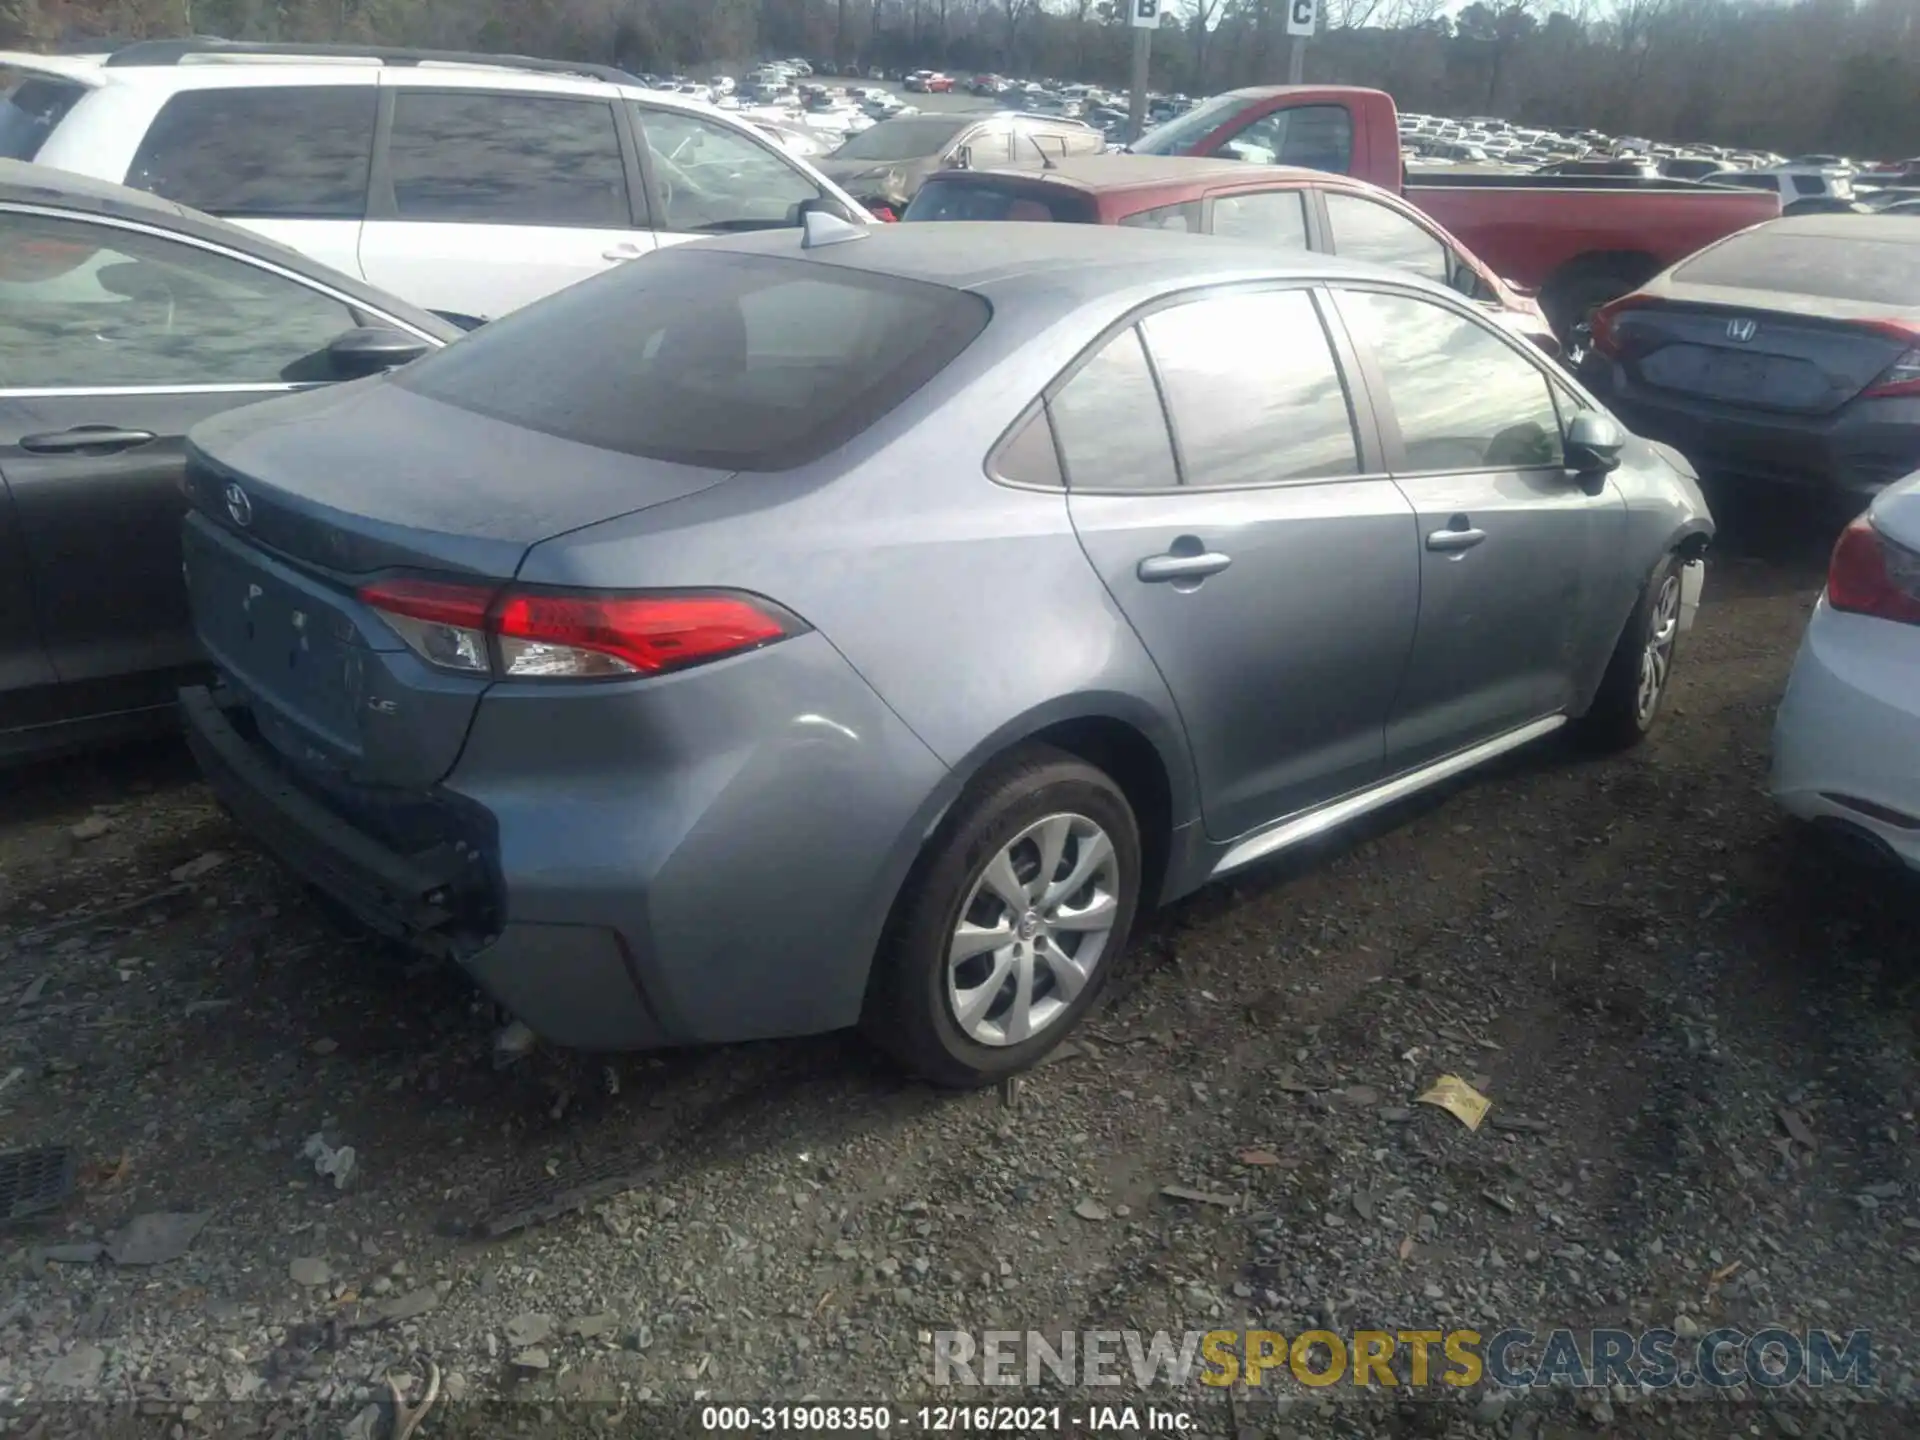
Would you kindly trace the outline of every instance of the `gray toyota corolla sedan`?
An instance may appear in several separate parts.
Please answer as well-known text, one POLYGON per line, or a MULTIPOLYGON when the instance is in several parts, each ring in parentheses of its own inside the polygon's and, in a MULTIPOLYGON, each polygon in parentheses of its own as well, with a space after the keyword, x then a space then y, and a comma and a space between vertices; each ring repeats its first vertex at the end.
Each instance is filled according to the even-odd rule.
POLYGON ((195 430, 185 551, 198 630, 224 679, 183 696, 193 744, 214 787, 266 845, 376 928, 455 961, 538 1032, 569 1046, 623 1048, 801 1034, 861 1023, 880 1044, 935 1081, 971 1085, 1031 1066, 1096 1002, 1139 911, 1572 723, 1600 744, 1632 744, 1653 725, 1713 525, 1683 460, 1623 433, 1574 383, 1455 294, 1395 271, 1209 239, 1119 228, 958 224, 857 229, 817 216, 803 228, 677 246, 560 293, 392 376, 244 410, 195 430))

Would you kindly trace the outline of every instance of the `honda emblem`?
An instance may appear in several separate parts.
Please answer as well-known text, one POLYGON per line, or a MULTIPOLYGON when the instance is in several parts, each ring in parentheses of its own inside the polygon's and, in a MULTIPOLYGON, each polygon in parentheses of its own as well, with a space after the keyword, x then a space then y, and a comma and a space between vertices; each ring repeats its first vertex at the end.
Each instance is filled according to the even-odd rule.
POLYGON ((1758 327, 1754 320, 1743 318, 1736 318, 1728 322, 1726 328, 1727 338, 1737 343, 1747 343, 1753 340, 1757 333, 1758 327))

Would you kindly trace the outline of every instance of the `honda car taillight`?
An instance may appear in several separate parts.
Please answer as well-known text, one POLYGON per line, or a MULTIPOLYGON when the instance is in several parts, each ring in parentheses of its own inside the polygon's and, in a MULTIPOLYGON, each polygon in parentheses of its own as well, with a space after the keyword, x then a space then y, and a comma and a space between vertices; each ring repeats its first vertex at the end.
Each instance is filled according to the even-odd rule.
POLYGON ((1869 328, 1882 335, 1907 343, 1908 347, 1864 392, 1867 397, 1888 398, 1920 396, 1920 333, 1904 322, 1869 322, 1869 328))
POLYGON ((1588 320, 1591 345, 1594 350, 1611 358, 1619 356, 1621 348, 1618 326, 1621 315, 1629 310, 1643 307, 1648 302, 1644 297, 1629 295, 1613 301, 1595 310, 1588 320))
POLYGON ((621 594, 515 589, 496 595, 491 587, 403 577, 376 582, 360 590, 360 598, 377 611, 414 653, 438 668, 514 679, 598 679, 661 674, 757 648, 794 634, 796 621, 753 597, 727 592, 621 594))
POLYGON ((1882 535, 1865 516, 1844 529, 1831 557, 1826 598, 1832 609, 1911 624, 1920 624, 1920 554, 1895 544, 1882 535))

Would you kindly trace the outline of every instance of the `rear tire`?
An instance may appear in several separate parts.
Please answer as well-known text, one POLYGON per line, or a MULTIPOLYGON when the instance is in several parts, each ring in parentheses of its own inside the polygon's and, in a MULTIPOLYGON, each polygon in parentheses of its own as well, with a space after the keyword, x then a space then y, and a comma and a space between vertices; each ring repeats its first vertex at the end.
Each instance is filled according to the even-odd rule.
POLYGON ((1603 751, 1624 750, 1640 743, 1655 725, 1670 684, 1678 648, 1683 568, 1677 556, 1667 555, 1656 568, 1626 624, 1590 709, 1576 724, 1578 737, 1592 748, 1603 751))
POLYGON ((1121 790, 1102 772, 1051 746, 1025 746, 970 786, 923 852, 903 890, 877 959, 861 1025, 871 1040, 907 1068, 942 1086, 970 1089, 1027 1070, 1058 1044, 1095 1004, 1125 946, 1136 911, 1143 869, 1136 820, 1121 790))

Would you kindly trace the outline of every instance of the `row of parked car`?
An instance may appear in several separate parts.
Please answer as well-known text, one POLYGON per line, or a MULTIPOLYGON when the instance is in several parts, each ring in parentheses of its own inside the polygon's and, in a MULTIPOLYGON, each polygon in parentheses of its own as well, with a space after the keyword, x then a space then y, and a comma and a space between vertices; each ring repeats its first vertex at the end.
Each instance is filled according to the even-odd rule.
MULTIPOLYGON (((213 789, 265 845, 375 929, 454 962, 536 1031, 562 1043, 606 1048, 727 1041, 861 1025, 912 1068, 947 1084, 979 1084, 1035 1064, 1095 1002, 1139 912, 1565 727, 1597 746, 1633 745, 1653 729, 1701 589, 1713 521, 1682 450, 1623 429, 1611 406, 1681 395, 1736 413, 1721 355, 1753 340, 1761 394, 1799 400, 1794 360, 1870 300, 1801 305, 1814 343, 1756 313, 1756 262, 1785 282, 1836 268, 1794 248, 1856 239, 1775 226, 1741 233, 1603 314, 1589 363, 1570 370, 1518 293, 1420 209, 1347 173, 1165 154, 971 162, 930 176, 899 225, 873 223, 842 188, 716 110, 549 65, 410 53, 349 60, 187 42, 122 50, 89 70, 15 59, 8 124, 36 126, 35 160, 0 167, 0 734, 16 753, 178 714, 213 789), (419 293, 479 229, 496 251, 591 193, 595 173, 635 219, 731 193, 748 211, 688 233, 603 226, 600 273, 577 283, 528 282, 498 254, 494 307, 442 316, 419 293), (579 106, 547 127, 448 126, 419 161, 409 127, 438 103, 579 106), (195 107, 267 90, 253 127, 335 106, 340 129, 281 124, 277 151, 233 124, 192 145, 195 107), (183 184, 241 185, 278 203, 222 221, 181 204, 183 184), (388 223, 423 261, 396 296, 370 273, 388 223), (1686 317, 1733 298, 1755 331, 1715 338, 1686 317), (359 243, 329 266, 304 223, 359 226, 359 243), (588 142, 604 120, 621 163, 595 172, 588 142)), ((1825 626, 1911 627, 1910 504, 1885 498, 1850 541, 1825 626)), ((1795 770, 1830 820, 1883 844, 1920 804, 1824 769, 1817 754, 1795 770)), ((1347 112, 1352 157, 1365 156, 1372 92, 1291 94, 1294 103, 1347 112)), ((1851 777, 1904 738, 1881 708, 1844 748, 1851 777)), ((1862 384, 1862 405, 1903 404, 1905 353, 1862 384)), ((1803 685, 1825 728, 1855 674, 1803 685)), ((1259 94, 1261 137, 1294 123, 1259 94)), ((1827 346, 1837 374, 1872 357, 1827 346)))

